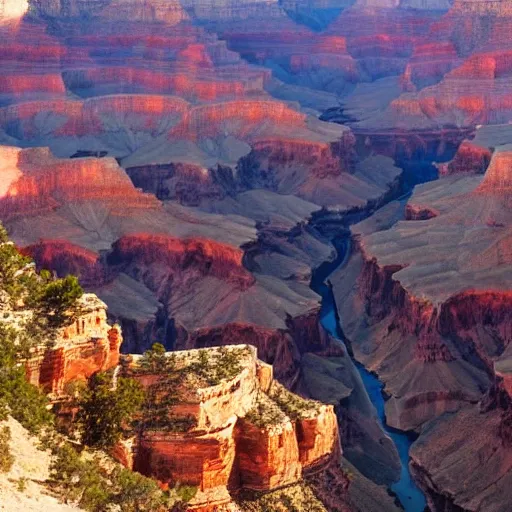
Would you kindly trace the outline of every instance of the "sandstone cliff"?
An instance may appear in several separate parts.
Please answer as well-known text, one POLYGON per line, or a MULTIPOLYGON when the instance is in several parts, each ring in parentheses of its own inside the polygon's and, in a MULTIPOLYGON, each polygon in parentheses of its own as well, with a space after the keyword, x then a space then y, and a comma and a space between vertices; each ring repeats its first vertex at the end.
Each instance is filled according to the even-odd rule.
POLYGON ((339 460, 340 452, 336 417, 331 407, 295 396, 273 380, 272 367, 258 360, 254 348, 246 345, 171 353, 167 355, 171 365, 169 374, 159 375, 141 365, 141 356, 129 356, 123 359, 121 374, 131 376, 138 380, 151 392, 159 393, 161 403, 165 402, 162 393, 170 393, 169 379, 173 379, 172 372, 179 372, 179 383, 176 391, 177 401, 171 401, 166 413, 166 422, 142 417, 143 428, 129 443, 123 443, 114 452, 123 462, 129 461, 133 468, 172 486, 177 482, 197 486, 199 490, 191 505, 191 510, 209 510, 211 506, 229 503, 232 498, 230 494, 245 489, 267 491, 295 484, 309 471, 317 471, 339 460), (224 360, 237 361, 224 368, 224 360))
POLYGON ((50 347, 36 347, 25 364, 27 372, 27 379, 33 384, 40 387, 55 399, 66 395, 66 385, 78 380, 85 381, 96 373, 114 368, 119 364, 119 352, 122 341, 121 331, 118 326, 111 327, 107 322, 106 315, 106 305, 93 294, 84 294, 79 303, 82 313, 72 325, 64 328, 58 334, 50 347))

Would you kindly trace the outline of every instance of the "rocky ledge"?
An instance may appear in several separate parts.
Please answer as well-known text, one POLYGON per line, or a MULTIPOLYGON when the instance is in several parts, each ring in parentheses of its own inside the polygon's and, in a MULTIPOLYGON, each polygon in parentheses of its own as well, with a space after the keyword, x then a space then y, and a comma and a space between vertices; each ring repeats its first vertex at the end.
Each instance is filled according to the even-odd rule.
POLYGON ((213 506, 227 505, 242 491, 266 492, 297 484, 304 476, 328 467, 341 456, 336 416, 333 407, 292 394, 273 379, 272 367, 257 359, 256 348, 246 345, 167 353, 157 367, 149 365, 145 356, 125 356, 122 361, 120 374, 137 379, 145 388, 146 392, 158 397, 159 407, 143 414, 138 431, 115 447, 114 455, 119 461, 140 472, 158 479, 164 485, 174 486, 177 482, 198 487, 198 491, 191 505, 192 510, 210 511, 213 506))

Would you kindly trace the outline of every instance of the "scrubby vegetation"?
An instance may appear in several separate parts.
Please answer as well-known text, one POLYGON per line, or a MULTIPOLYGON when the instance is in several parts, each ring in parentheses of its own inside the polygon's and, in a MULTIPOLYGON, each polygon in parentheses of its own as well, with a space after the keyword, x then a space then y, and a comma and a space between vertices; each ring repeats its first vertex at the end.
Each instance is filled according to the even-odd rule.
POLYGON ((178 417, 172 414, 172 407, 179 402, 179 391, 182 384, 182 375, 178 368, 177 358, 175 354, 166 355, 164 346, 157 343, 142 356, 136 371, 142 373, 158 375, 158 380, 153 384, 147 387, 145 391, 145 398, 142 405, 140 425, 138 425, 141 430, 161 430, 175 432, 181 432, 189 430, 194 426, 195 422, 194 418, 188 417, 178 417))
POLYGON ((233 379, 242 371, 241 361, 248 356, 247 348, 227 346, 218 347, 214 349, 201 349, 196 352, 197 356, 193 359, 189 352, 186 358, 180 358, 175 354, 165 354, 165 348, 160 344, 156 344, 145 353, 138 363, 138 371, 142 373, 155 374, 172 373, 177 381, 184 382, 200 387, 216 386, 223 381, 233 379))
POLYGON ((142 410, 141 418, 143 422, 140 426, 143 430, 164 430, 174 432, 185 432, 194 427, 196 419, 192 416, 178 416, 172 413, 172 407, 181 401, 189 390, 217 385, 226 380, 234 379, 242 370, 241 362, 248 354, 247 349, 235 347, 221 347, 214 350, 210 349, 204 349, 196 351, 196 357, 191 357, 189 352, 186 357, 180 357, 175 354, 166 354, 163 345, 155 344, 138 362, 134 372, 138 373, 158 375, 158 380, 146 389, 146 397, 142 410))
POLYGON ((93 512, 101 512, 109 510, 119 510, 123 512, 177 512, 182 510, 185 503, 195 496, 196 489, 189 487, 177 487, 169 491, 162 491, 154 480, 122 467, 103 455, 86 451, 80 453, 70 444, 64 443, 54 449, 55 456, 51 469, 51 478, 50 485, 52 490, 64 498, 67 503, 76 503, 83 509, 93 512))
POLYGON ((0 225, 0 296, 5 321, 12 314, 29 311, 31 314, 17 316, 17 323, 19 328, 20 348, 26 349, 43 341, 50 342, 57 329, 73 322, 80 313, 80 309, 78 300, 84 293, 75 276, 68 276, 62 279, 57 279, 49 272, 44 270, 37 274, 30 259, 21 254, 15 246, 9 241, 6 230, 0 225))
POLYGON ((136 380, 127 378, 119 378, 114 387, 112 373, 101 373, 94 376, 87 387, 84 387, 79 395, 78 405, 79 411, 77 418, 81 433, 81 441, 88 446, 98 448, 110 448, 121 438, 124 430, 129 429, 133 424, 135 415, 139 413, 144 400, 144 391, 142 387, 136 380))
POLYGON ((254 425, 260 428, 266 428, 283 424, 287 418, 281 409, 264 393, 259 393, 255 406, 246 414, 246 420, 247 420, 254 425))
POLYGON ((15 330, 0 323, 0 420, 4 420, 10 414, 31 432, 37 432, 45 426, 51 424, 53 416, 47 409, 48 402, 46 397, 34 386, 27 382, 24 367, 19 365, 21 347, 18 341, 18 336, 15 330))
POLYGON ((0 428, 0 472, 7 472, 11 469, 14 462, 14 459, 10 451, 11 432, 9 426, 4 426, 0 428))
MULTIPOLYGON (((112 446, 123 434, 125 429, 130 430, 143 405, 145 397, 141 386, 133 379, 119 378, 115 384, 110 373, 96 375, 88 384, 74 388, 78 408, 77 423, 80 433, 80 443, 69 441, 54 429, 54 415, 48 408, 48 399, 39 389, 28 382, 23 363, 34 348, 51 344, 55 339, 58 329, 73 323, 81 312, 78 299, 84 293, 73 275, 59 280, 47 271, 37 273, 31 261, 20 253, 8 239, 5 229, 0 224, 0 421, 12 416, 31 433, 40 435, 43 449, 50 448, 54 454, 49 485, 52 491, 64 501, 74 503, 91 512, 107 512, 113 510, 124 512, 180 512, 186 509, 185 504, 196 492, 195 488, 179 486, 167 492, 162 491, 154 480, 120 466, 99 450, 112 446)), ((14 461, 10 449, 11 435, 9 427, 0 425, 0 472, 9 471, 14 461)), ((18 481, 18 491, 23 492, 25 479, 18 481)))
POLYGON ((239 496, 237 501, 242 511, 247 512, 327 512, 322 503, 318 500, 309 486, 304 483, 301 483, 268 493, 250 492, 245 492, 239 496))
POLYGON ((316 401, 302 398, 292 393, 279 383, 274 380, 268 394, 260 393, 254 407, 246 414, 246 419, 254 425, 260 428, 266 428, 279 425, 285 422, 288 417, 292 420, 296 420, 308 417, 313 413, 318 412, 320 403, 316 401))
POLYGON ((205 349, 199 350, 198 359, 187 366, 185 370, 189 375, 195 376, 198 380, 198 384, 203 382, 210 386, 214 386, 219 384, 224 380, 229 380, 234 378, 241 372, 242 368, 240 361, 248 355, 246 349, 242 348, 227 347, 223 346, 215 350, 209 350, 205 349))
POLYGON ((270 389, 269 394, 270 397, 288 417, 294 420, 302 419, 308 417, 313 413, 318 413, 321 404, 317 401, 301 397, 291 392, 278 382, 274 381, 270 389))
POLYGON ((77 299, 84 293, 75 278, 70 276, 64 279, 56 279, 48 272, 43 271, 39 274, 34 270, 30 260, 21 254, 9 240, 5 229, 0 224, 0 310, 2 314, 0 321, 0 420, 6 418, 8 412, 31 432, 36 432, 52 422, 52 414, 47 411, 47 399, 38 389, 27 382, 24 367, 19 364, 34 347, 43 343, 51 343, 57 329, 75 320, 79 310, 77 299))

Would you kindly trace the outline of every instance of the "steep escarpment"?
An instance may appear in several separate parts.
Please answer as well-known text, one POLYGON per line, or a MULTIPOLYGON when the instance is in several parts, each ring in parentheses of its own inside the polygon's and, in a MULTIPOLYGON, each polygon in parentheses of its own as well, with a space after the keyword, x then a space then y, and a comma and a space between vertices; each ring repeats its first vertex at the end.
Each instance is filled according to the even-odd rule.
POLYGON ((507 491, 511 476, 509 432, 510 424, 510 396, 504 383, 507 373, 498 376, 487 394, 479 404, 465 408, 455 415, 449 415, 427 428, 414 447, 411 454, 414 474, 425 490, 431 507, 466 511, 487 510, 505 510, 508 502, 507 491))
POLYGON ((179 2, 168 2, 160 0, 152 0, 142 6, 137 2, 133 0, 74 0, 70 2, 63 1, 43 0, 36 0, 32 3, 41 15, 48 16, 58 16, 69 17, 92 16, 110 20, 132 20, 137 19, 148 22, 155 21, 160 21, 169 24, 176 24, 188 17, 179 2))
POLYGON ((455 156, 449 163, 440 164, 438 168, 439 168, 440 175, 447 175, 467 173, 483 174, 486 170, 491 160, 492 152, 489 148, 483 147, 469 141, 464 141, 459 147, 455 156))
POLYGON ((46 240, 23 248, 22 252, 33 259, 37 264, 39 268, 46 269, 52 269, 59 275, 64 276, 70 274, 77 276, 85 287, 92 286, 96 286, 104 282, 106 278, 105 271, 100 262, 99 255, 95 252, 70 243, 64 240, 46 240))
POLYGON ((129 357, 124 360, 122 372, 138 380, 149 390, 177 394, 177 402, 171 401, 164 422, 142 416, 143 428, 130 443, 118 448, 121 453, 131 449, 134 468, 172 485, 177 481, 198 487, 198 491, 190 505, 190 510, 208 510, 214 505, 219 506, 229 503, 239 490, 253 490, 265 493, 296 484, 307 471, 320 471, 339 459, 340 453, 336 419, 332 408, 294 396, 274 381, 271 367, 257 360, 255 350, 247 346, 236 346, 223 349, 177 352, 168 357, 166 374, 160 374, 140 366, 140 358, 129 357), (191 379, 199 380, 193 391, 185 383, 191 379), (173 372, 181 376, 176 389, 167 382, 177 381, 173 372), (223 379, 215 376, 220 370, 228 373, 223 379), (199 369, 192 373, 191 367, 198 365, 199 369), (231 359, 231 367, 222 367, 231 359))
MULTIPOLYGON (((293 382, 296 376, 300 354, 308 350, 327 351, 329 343, 317 320, 318 302, 306 284, 290 283, 251 273, 242 266, 242 250, 205 240, 178 240, 161 236, 136 235, 119 239, 113 247, 108 259, 110 270, 139 279, 162 302, 167 316, 172 322, 167 328, 166 334, 170 346, 183 347, 209 346, 234 343, 243 336, 260 348, 260 356, 276 365, 277 376, 287 382, 293 382), (247 306, 256 302, 260 305, 257 311, 247 306)), ((101 297, 112 284, 97 290, 101 297)))
POLYGON ((436 417, 446 408, 457 408, 463 403, 476 401, 490 385, 493 375, 493 360, 500 357, 510 342, 510 284, 506 276, 510 273, 507 226, 508 182, 506 148, 496 151, 484 178, 447 178, 418 188, 409 201, 408 220, 396 224, 392 229, 369 233, 364 224, 353 229, 359 234, 359 248, 348 263, 352 277, 340 275, 334 282, 344 329, 351 340, 356 354, 382 377, 391 396, 386 405, 389 423, 406 430, 417 428, 429 418, 436 417), (460 244, 464 246, 465 258, 459 258, 460 244), (356 284, 356 293, 348 291, 349 283, 356 284), (353 320, 356 311, 367 320, 353 320), (478 236, 479 243, 469 241, 468 236, 478 236), (379 343, 371 342, 373 336, 379 336, 379 343), (433 251, 424 251, 425 242, 433 251))
POLYGON ((97 372, 104 371, 114 368, 119 363, 119 351, 122 341, 122 336, 119 326, 112 327, 108 325, 106 317, 106 306, 94 294, 85 294, 81 299, 81 315, 73 324, 63 329, 49 350, 46 346, 37 347, 26 363, 28 381, 55 397, 66 394, 65 388, 68 383, 81 380, 85 381, 97 372))
POLYGON ((114 205, 122 200, 123 206, 154 207, 157 203, 149 196, 142 194, 132 186, 130 180, 113 159, 95 159, 91 158, 68 160, 60 160, 54 157, 47 148, 25 149, 3 147, 2 149, 2 174, 5 178, 1 198, 1 217, 6 220, 16 216, 30 216, 42 211, 50 211, 76 201, 102 201, 114 205))

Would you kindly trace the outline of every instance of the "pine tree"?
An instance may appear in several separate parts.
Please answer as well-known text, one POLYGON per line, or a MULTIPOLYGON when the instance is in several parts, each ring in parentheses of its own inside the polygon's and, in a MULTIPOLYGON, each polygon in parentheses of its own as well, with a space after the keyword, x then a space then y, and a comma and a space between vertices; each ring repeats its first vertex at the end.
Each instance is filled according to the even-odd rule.
POLYGON ((113 446, 122 436, 123 428, 131 425, 135 415, 141 408, 144 398, 144 392, 141 385, 133 379, 119 377, 116 389, 112 389, 112 377, 104 372, 93 376, 89 387, 84 390, 79 400, 79 408, 78 421, 81 427, 83 443, 89 446, 99 448, 107 448, 113 446))

